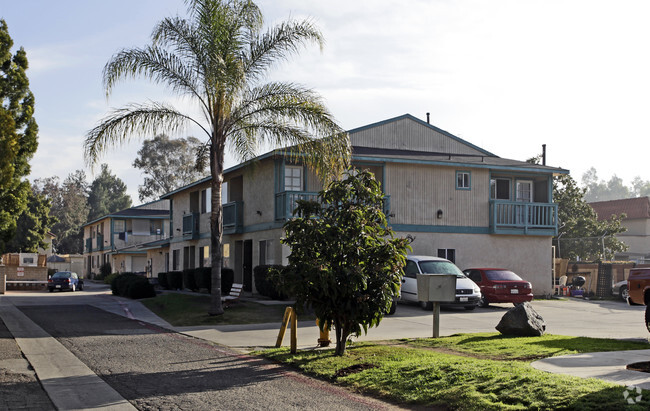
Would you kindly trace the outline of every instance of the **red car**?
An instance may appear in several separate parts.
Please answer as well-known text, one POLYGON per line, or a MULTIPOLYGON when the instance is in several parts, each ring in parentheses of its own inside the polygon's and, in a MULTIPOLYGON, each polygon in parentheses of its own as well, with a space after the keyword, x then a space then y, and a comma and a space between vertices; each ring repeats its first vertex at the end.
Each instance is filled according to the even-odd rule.
POLYGON ((524 280, 512 271, 505 269, 483 268, 473 268, 464 270, 465 275, 475 282, 480 288, 482 296, 479 305, 481 307, 486 307, 491 303, 512 303, 516 305, 525 302, 532 301, 533 296, 531 283, 524 280))

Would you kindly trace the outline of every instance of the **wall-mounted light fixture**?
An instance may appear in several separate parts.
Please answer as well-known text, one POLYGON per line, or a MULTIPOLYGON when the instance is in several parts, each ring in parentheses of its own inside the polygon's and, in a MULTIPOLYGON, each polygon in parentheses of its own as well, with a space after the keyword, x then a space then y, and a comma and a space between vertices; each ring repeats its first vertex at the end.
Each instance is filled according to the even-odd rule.
POLYGON ((257 210, 256 212, 260 217, 262 214, 263 213, 259 210, 257 210))
POLYGON ((443 215, 443 211, 440 209, 438 210, 436 215, 438 219, 442 219, 443 215))
POLYGON ((392 213, 388 214, 388 217, 393 218, 395 217, 395 213, 394 212, 390 212, 392 213))

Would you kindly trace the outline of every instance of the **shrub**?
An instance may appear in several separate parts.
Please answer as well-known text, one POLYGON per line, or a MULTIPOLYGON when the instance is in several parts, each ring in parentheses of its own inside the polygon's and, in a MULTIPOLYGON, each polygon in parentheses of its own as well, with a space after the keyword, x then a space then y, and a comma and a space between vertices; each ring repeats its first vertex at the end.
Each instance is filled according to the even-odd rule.
POLYGON ((207 289, 209 293, 211 290, 211 267, 199 267, 201 268, 196 268, 194 272, 195 280, 196 285, 197 289, 207 289))
POLYGON ((116 276, 111 283, 111 288, 113 295, 123 296, 127 296, 128 287, 131 281, 135 281, 135 278, 142 278, 142 277, 131 272, 126 272, 116 276))
POLYGON ((182 275, 183 287, 192 291, 198 291, 198 288, 195 279, 195 269, 187 269, 183 270, 182 275))
POLYGON ((169 289, 174 290, 179 290, 183 288, 183 273, 180 271, 171 271, 167 273, 167 280, 169 288, 169 289))
POLYGON ((285 300, 287 297, 285 293, 278 289, 278 288, 274 283, 269 280, 269 270, 272 268, 277 269, 281 269, 284 267, 280 265, 261 265, 254 268, 254 280, 256 289, 259 294, 269 297, 275 300, 285 300))
POLYGON ((110 263, 106 262, 100 266, 100 271, 98 276, 97 279, 102 280, 108 276, 112 273, 112 268, 110 263))
POLYGON ((129 298, 134 299, 151 298, 156 296, 155 290, 152 284, 145 277, 137 276, 139 277, 129 280, 127 291, 125 296, 129 298))
POLYGON ((104 278, 103 280, 105 284, 113 285, 112 284, 113 280, 118 276, 119 276, 119 273, 112 273, 104 278))
POLYGON ((158 284, 164 289, 170 289, 169 284, 167 278, 167 273, 165 272, 160 272, 162 273, 158 273, 158 284))

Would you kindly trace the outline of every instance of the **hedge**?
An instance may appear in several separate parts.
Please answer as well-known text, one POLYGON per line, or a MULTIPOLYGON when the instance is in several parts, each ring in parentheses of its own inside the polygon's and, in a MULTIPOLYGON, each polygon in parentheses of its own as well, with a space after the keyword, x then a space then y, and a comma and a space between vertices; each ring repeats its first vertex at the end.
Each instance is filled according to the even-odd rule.
POLYGON ((146 277, 132 273, 126 272, 115 276, 111 283, 112 294, 135 299, 155 297, 156 294, 153 286, 146 277))
POLYGON ((182 273, 183 287, 183 288, 188 289, 192 291, 198 291, 198 289, 195 278, 195 273, 196 269, 184 269, 182 273))
POLYGON ((183 289, 183 273, 180 271, 171 271, 167 273, 167 280, 169 288, 169 289, 174 290, 179 290, 183 289))
POLYGON ((158 284, 164 289, 168 290, 170 289, 169 284, 167 280, 167 272, 161 272, 159 273, 158 274, 158 284))
POLYGON ((259 294, 263 295, 275 300, 283 300, 287 299, 287 295, 280 290, 268 279, 269 269, 274 268, 280 269, 284 267, 280 265, 261 265, 255 267, 253 271, 254 275, 254 280, 256 289, 259 294))

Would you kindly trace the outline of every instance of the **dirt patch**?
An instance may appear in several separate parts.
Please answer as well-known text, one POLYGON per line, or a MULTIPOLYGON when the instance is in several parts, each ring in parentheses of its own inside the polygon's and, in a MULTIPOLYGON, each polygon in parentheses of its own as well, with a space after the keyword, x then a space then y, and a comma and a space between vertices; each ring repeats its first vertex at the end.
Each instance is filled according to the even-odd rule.
POLYGON ((640 362, 627 365, 626 368, 629 370, 643 372, 650 373, 650 361, 645 361, 647 362, 640 362))
POLYGON ((356 364, 352 366, 341 369, 336 372, 335 377, 336 378, 344 377, 353 374, 358 373, 364 370, 369 369, 376 368, 376 365, 372 364, 364 363, 366 364, 356 364))

